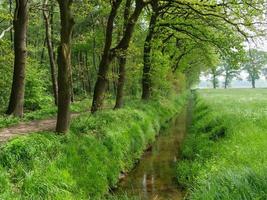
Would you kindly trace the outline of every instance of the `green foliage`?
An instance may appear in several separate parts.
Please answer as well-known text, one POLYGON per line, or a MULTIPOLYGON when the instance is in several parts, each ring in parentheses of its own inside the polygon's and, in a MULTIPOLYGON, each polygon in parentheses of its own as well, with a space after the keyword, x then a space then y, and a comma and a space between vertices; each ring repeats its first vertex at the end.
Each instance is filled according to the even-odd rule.
POLYGON ((47 91, 46 86, 48 82, 47 75, 50 72, 40 67, 36 61, 30 60, 26 69, 26 76, 25 95, 25 99, 24 106, 26 110, 30 110, 32 111, 40 109, 46 106, 50 103, 51 105, 52 101, 52 97, 48 95, 47 91))
POLYGON ((177 177, 180 184, 189 189, 189 199, 234 199, 266 199, 267 190, 266 177, 266 159, 267 161, 266 142, 266 114, 262 109, 266 104, 265 100, 266 90, 230 89, 232 90, 207 90, 199 91, 194 110, 193 125, 183 145, 182 152, 182 156, 183 160, 177 164, 177 177))
MULTIPOLYGON (((186 100, 186 94, 182 94, 178 99, 173 97, 145 103, 144 104, 139 101, 133 101, 126 107, 117 111, 107 110, 91 115, 86 113, 74 119, 71 125, 70 133, 64 136, 57 136, 52 133, 34 133, 28 136, 17 138, 8 143, 4 144, 1 148, 0 155, 1 170, 0 171, 0 188, 8 188, 0 191, 0 199, 8 195, 18 199, 104 199, 103 195, 107 193, 110 188, 115 186, 118 180, 120 173, 130 170, 146 148, 148 144, 154 141, 155 137, 158 133, 161 125, 175 114, 181 110, 186 100), (124 123, 120 123, 123 119, 124 123)), ((130 199, 125 196, 117 199, 130 199)))
POLYGON ((12 80, 12 67, 11 67, 13 63, 13 55, 11 52, 11 43, 4 40, 0 40, 0 49, 1 55, 5 55, 4 56, 0 56, 0 72, 1 76, 0 81, 0 112, 5 109, 5 105, 6 106, 9 99, 10 95, 12 80))
MULTIPOLYGON (((40 109, 48 104, 52 102, 51 96, 48 95, 47 90, 47 84, 48 80, 47 75, 49 72, 41 67, 33 60, 29 60, 26 70, 26 74, 25 97, 25 103, 24 105, 26 110, 31 110, 31 111, 40 109)), ((13 73, 12 69, 13 63, 13 56, 10 47, 10 43, 4 43, 0 39, 0 50, 3 47, 3 51, 4 51, 6 55, 0 58, 0 71, 1 75, 0 84, 0 111, 4 112, 8 104, 8 101, 10 97, 11 88, 12 84, 12 77, 13 73)))

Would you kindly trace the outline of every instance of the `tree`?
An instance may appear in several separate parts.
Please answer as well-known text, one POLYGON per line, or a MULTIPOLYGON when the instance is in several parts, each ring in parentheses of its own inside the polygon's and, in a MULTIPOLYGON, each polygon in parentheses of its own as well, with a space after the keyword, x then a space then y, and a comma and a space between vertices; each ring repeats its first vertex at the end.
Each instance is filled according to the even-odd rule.
POLYGON ((219 87, 219 81, 218 76, 219 76, 221 75, 223 71, 222 69, 217 67, 214 67, 210 69, 211 77, 211 78, 213 89, 215 89, 219 87))
POLYGON ((91 112, 94 113, 102 107, 103 102, 108 80, 107 75, 111 61, 119 54, 123 53, 125 55, 128 49, 134 30, 137 21, 143 9, 147 3, 143 2, 143 0, 135 0, 135 7, 133 12, 129 18, 123 35, 121 39, 115 47, 111 49, 112 41, 113 30, 113 26, 114 20, 117 14, 117 10, 118 10, 122 0, 116 0, 112 2, 112 7, 107 24, 106 33, 106 38, 104 50, 99 67, 98 75, 96 84, 94 90, 94 94, 92 103, 91 112))
MULTIPOLYGON (((50 21, 50 15, 52 18, 53 14, 52 16, 49 12, 48 0, 44 0, 43 10, 43 14, 45 23, 46 41, 48 52, 50 64, 51 73, 52 87, 53 87, 54 101, 56 106, 58 102, 58 87, 56 75, 56 62, 54 57, 54 53, 52 39, 52 33, 50 21)), ((53 8, 52 11, 50 12, 53 12, 53 8)), ((53 6, 54 5, 50 6, 53 7, 53 6)))
POLYGON ((259 79, 262 72, 267 63, 267 53, 263 51, 261 51, 254 49, 250 49, 252 50, 249 50, 246 61, 243 64, 243 69, 246 70, 249 75, 248 76, 248 81, 250 81, 253 89, 254 88, 256 87, 256 80, 258 80, 259 79))
POLYGON ((122 1, 123 0, 114 0, 116 1, 112 1, 111 10, 109 14, 109 15, 106 28, 106 33, 105 44, 101 60, 99 66, 99 68, 97 80, 94 90, 94 94, 92 103, 91 112, 96 112, 102 105, 106 88, 107 82, 107 75, 109 68, 109 67, 111 60, 111 53, 110 48, 111 50, 113 31, 114 25, 114 21, 117 14, 117 12, 122 1))
POLYGON ((237 70, 238 66, 235 66, 230 63, 229 59, 225 59, 224 61, 223 59, 223 62, 221 66, 223 71, 224 81, 224 87, 225 89, 229 87, 233 78, 237 77, 240 73, 240 72, 241 71, 237 70))
POLYGON ((151 59, 152 43, 154 36, 156 27, 157 19, 159 15, 159 7, 158 2, 159 1, 155 0, 151 2, 152 8, 152 13, 150 19, 148 31, 145 41, 144 46, 143 63, 144 67, 143 65, 142 87, 142 99, 145 100, 149 99, 151 95, 151 86, 152 88, 151 81, 151 64, 152 66, 151 59))
MULTIPOLYGON (((117 87, 116 96, 116 100, 114 108, 115 109, 121 108, 123 103, 123 93, 125 80, 126 72, 126 56, 127 56, 125 52, 123 52, 118 56, 119 64, 119 75, 117 87)), ((126 27, 128 23, 129 18, 131 9, 132 0, 126 0, 126 4, 125 6, 124 13, 123 18, 124 16, 123 31, 123 35, 125 35, 126 27)))
POLYGON ((8 108, 6 114, 22 117, 23 115, 24 96, 25 84, 25 72, 27 52, 26 45, 27 32, 28 20, 28 0, 16 0, 16 6, 14 14, 13 24, 14 28, 14 52, 15 56, 14 60, 14 64, 13 79, 11 93, 8 108))
POLYGON ((58 0, 60 10, 61 28, 61 39, 60 44, 58 48, 58 102, 58 112, 57 117, 56 132, 61 133, 66 133, 69 127, 70 119, 70 112, 71 90, 71 48, 70 46, 73 28, 74 24, 74 20, 71 11, 71 6, 73 2, 72 0, 58 0))

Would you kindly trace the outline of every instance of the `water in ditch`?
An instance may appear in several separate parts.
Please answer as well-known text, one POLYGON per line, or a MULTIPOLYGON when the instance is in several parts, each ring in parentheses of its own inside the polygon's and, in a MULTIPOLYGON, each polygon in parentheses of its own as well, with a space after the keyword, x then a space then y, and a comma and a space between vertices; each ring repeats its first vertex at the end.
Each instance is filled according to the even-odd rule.
POLYGON ((188 117, 189 109, 186 109, 175 118, 169 122, 168 128, 162 129, 160 134, 157 139, 151 147, 144 154, 140 161, 135 168, 120 181, 118 188, 115 193, 118 194, 126 194, 129 196, 133 196, 137 197, 142 200, 181 200, 184 196, 184 192, 177 186, 177 182, 175 180, 175 164, 179 158, 179 152, 181 144, 186 133, 188 122, 188 117))

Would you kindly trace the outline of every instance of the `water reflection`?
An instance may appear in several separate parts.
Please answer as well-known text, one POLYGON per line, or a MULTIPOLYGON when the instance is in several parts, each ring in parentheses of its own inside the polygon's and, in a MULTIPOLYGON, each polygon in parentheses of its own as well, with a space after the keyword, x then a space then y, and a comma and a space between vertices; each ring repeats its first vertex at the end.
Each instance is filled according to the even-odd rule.
POLYGON ((186 131, 186 126, 187 122, 186 111, 185 111, 175 119, 171 121, 168 129, 162 131, 156 142, 153 144, 151 149, 144 154, 141 160, 134 170, 122 180, 119 186, 117 193, 126 193, 135 196, 139 196, 143 200, 179 200, 183 199, 183 195, 182 191, 178 189, 174 179, 175 179, 175 163, 179 158, 179 148, 186 131))

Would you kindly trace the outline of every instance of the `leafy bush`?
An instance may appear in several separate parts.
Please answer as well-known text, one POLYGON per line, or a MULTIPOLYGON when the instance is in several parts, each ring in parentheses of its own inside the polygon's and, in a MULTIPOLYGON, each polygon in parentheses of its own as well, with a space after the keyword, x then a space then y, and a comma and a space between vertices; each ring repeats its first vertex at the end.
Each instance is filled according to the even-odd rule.
MULTIPOLYGON (((42 108, 43 105, 47 105, 48 102, 51 102, 51 97, 47 94, 46 87, 49 82, 49 78, 47 75, 47 70, 39 66, 38 62, 32 59, 28 59, 27 63, 26 72, 25 83, 26 81, 25 88, 25 108, 29 110, 36 110, 42 108)), ((13 58, 14 56, 12 51, 10 48, 10 42, 0 40, 0 52, 6 56, 0 57, 0 75, 1 73, 0 82, 0 110, 2 113, 6 109, 10 95, 12 82, 13 70, 13 58)))
POLYGON ((7 103, 9 99, 10 95, 12 80, 12 74, 13 56, 12 51, 10 47, 11 45, 9 41, 1 40, 0 41, 0 51, 1 55, 6 55, 4 56, 0 56, 0 75, 1 73, 0 80, 0 111, 3 111, 5 108, 6 110, 7 103))
POLYGON ((47 77, 48 72, 43 68, 40 67, 36 61, 30 60, 27 62, 29 63, 26 69, 26 74, 25 95, 25 100, 24 105, 25 109, 33 111, 36 110, 40 109, 44 106, 45 106, 52 101, 51 97, 47 94, 46 87, 47 83, 49 79, 47 77))

